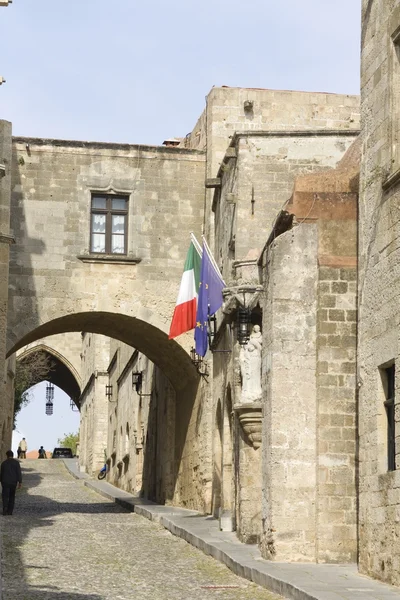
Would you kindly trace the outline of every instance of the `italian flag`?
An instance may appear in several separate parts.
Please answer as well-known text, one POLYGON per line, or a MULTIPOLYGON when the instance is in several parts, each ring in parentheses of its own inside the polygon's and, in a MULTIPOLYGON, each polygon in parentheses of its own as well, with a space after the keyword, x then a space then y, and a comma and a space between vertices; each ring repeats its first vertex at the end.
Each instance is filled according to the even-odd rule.
POLYGON ((170 328, 169 339, 174 338, 183 333, 195 328, 196 324, 197 301, 198 295, 201 265, 201 249, 195 237, 192 234, 192 240, 187 255, 185 263, 178 296, 170 328))

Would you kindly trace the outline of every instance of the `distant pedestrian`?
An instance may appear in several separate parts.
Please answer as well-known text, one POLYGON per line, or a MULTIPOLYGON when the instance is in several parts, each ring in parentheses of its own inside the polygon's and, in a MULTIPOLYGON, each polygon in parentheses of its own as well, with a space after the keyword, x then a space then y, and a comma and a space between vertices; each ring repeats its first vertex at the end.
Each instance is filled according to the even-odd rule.
POLYGON ((38 457, 39 459, 43 459, 47 458, 46 452, 43 447, 44 446, 41 446, 38 451, 38 457))
POLYGON ((25 438, 22 438, 22 439, 19 445, 21 451, 20 458, 22 459, 26 459, 26 454, 28 447, 27 448, 27 443, 25 438))
POLYGON ((17 452, 17 456, 19 460, 21 457, 21 449, 19 445, 18 447, 17 452))
POLYGON ((20 489, 22 482, 22 477, 20 464, 17 460, 13 458, 14 454, 11 450, 6 452, 7 459, 2 462, 0 469, 0 480, 2 487, 2 493, 3 515, 13 515, 15 496, 17 485, 20 489))

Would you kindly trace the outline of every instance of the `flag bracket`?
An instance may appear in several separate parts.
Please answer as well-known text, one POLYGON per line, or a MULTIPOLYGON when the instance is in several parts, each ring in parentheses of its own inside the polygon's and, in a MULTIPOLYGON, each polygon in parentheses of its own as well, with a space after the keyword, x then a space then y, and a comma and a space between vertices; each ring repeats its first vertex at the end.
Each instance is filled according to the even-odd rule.
POLYGON ((207 362, 204 361, 202 356, 198 355, 196 352, 194 347, 192 347, 190 351, 190 357, 199 375, 206 377, 209 375, 207 362))

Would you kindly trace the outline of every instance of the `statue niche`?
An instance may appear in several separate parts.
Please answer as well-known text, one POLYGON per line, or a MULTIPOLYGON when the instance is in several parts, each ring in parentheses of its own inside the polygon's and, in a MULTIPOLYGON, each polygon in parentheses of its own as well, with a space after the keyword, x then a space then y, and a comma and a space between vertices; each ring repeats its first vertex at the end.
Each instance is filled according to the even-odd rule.
POLYGON ((262 396, 261 381, 261 365, 262 343, 262 334, 259 325, 254 325, 249 340, 245 345, 241 347, 239 357, 241 380, 242 387, 241 392, 241 403, 255 402, 260 401, 262 396))

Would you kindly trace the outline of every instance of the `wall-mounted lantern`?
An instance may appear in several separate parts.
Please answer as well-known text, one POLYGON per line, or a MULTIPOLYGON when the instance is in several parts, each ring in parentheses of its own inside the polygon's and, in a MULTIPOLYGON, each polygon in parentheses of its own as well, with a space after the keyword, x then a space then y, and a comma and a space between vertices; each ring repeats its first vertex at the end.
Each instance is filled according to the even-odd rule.
POLYGON ((240 307, 238 311, 238 329, 237 338, 240 345, 245 345, 248 341, 250 337, 251 321, 251 309, 244 307, 240 307))
POLYGON ((105 394, 109 401, 111 397, 112 399, 113 390, 113 386, 111 385, 106 385, 105 388, 105 394))
POLYGON ((140 392, 142 385, 143 377, 143 373, 141 372, 132 372, 132 387, 135 387, 137 393, 140 394, 140 392))
POLYGON ((197 370, 200 375, 206 376, 208 375, 207 364, 208 363, 204 362, 203 357, 197 354, 194 347, 193 349, 193 346, 190 352, 190 357, 192 361, 193 364, 197 370))
POLYGON ((217 321, 215 313, 214 315, 208 316, 207 330, 210 350, 216 335, 217 321))
POLYGON ((77 406, 72 398, 70 398, 70 407, 73 412, 78 412, 79 410, 78 406, 77 406))

